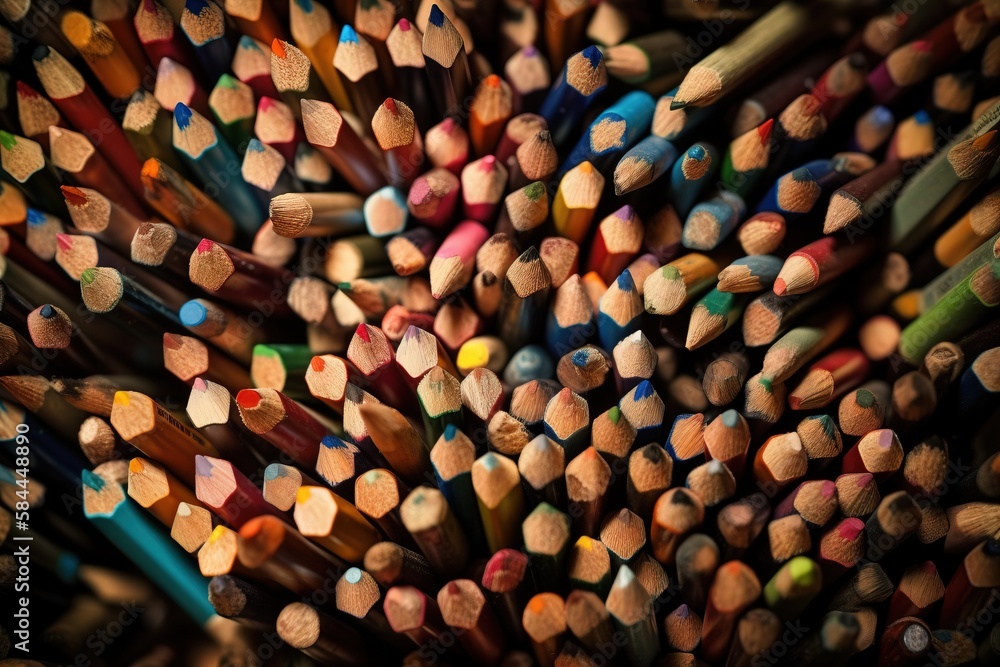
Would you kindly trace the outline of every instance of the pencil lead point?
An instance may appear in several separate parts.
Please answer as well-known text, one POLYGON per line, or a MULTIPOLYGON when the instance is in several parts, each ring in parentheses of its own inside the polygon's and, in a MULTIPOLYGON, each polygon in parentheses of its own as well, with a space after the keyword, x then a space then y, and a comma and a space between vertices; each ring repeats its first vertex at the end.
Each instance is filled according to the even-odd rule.
POLYGON ((339 42, 344 43, 358 43, 358 36, 355 30, 349 25, 345 24, 342 29, 339 42))
POLYGON ((179 129, 184 130, 190 125, 192 114, 192 112, 190 108, 182 102, 178 102, 174 109, 174 120, 179 129))
POLYGON ((443 12, 437 4, 433 4, 431 8, 428 21, 436 27, 441 27, 444 21, 445 17, 443 12))

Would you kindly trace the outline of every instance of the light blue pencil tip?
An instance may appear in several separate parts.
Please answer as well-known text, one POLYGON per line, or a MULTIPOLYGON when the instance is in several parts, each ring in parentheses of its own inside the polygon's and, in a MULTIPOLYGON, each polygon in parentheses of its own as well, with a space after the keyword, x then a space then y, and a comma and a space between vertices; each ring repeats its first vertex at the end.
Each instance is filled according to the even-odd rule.
POLYGON ((183 325, 188 327, 201 325, 207 319, 207 309, 201 304, 195 301, 189 301, 182 306, 179 312, 179 317, 183 325))
POLYGON ((356 31, 349 25, 344 25, 341 32, 340 39, 340 43, 358 43, 358 37, 356 31))

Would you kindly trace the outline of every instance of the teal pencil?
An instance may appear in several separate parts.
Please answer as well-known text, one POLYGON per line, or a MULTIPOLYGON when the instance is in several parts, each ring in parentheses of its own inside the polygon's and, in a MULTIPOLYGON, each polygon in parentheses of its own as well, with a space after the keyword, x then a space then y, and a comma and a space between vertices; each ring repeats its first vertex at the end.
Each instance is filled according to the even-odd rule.
POLYGON ((699 250, 711 250, 718 246, 735 228, 746 212, 746 205, 740 196, 732 192, 720 191, 718 195, 695 206, 688 215, 682 231, 682 243, 684 247, 699 250))
POLYGON ((631 91, 605 110, 594 120, 569 154, 559 171, 560 176, 582 162, 589 161, 605 175, 623 154, 649 131, 656 103, 649 94, 642 91, 631 91))
POLYGON ((707 186, 713 182, 719 167, 717 151, 710 143, 696 143, 681 155, 674 164, 671 173, 671 192, 670 199, 678 215, 685 218, 705 191, 707 186))
POLYGON ((215 618, 215 612, 206 595, 208 582, 198 571, 192 559, 174 542, 153 524, 146 514, 127 496, 120 484, 110 484, 92 471, 84 469, 82 473, 84 513, 89 520, 121 551, 201 626, 215 618))
POLYGON ((476 458, 475 446, 469 438, 453 424, 447 424, 443 433, 431 450, 430 458, 437 486, 453 510, 471 544, 478 550, 485 547, 485 542, 482 524, 472 483, 471 471, 472 465, 476 458))
POLYGON ((231 215, 237 222, 244 237, 252 238, 266 217, 262 206, 255 193, 238 172, 241 161, 230 146, 226 143, 211 122, 181 102, 174 108, 173 145, 191 171, 198 177, 209 196, 215 198, 231 215))
POLYGON ((770 255, 752 255, 735 260, 720 272, 718 278, 718 289, 723 292, 742 293, 756 292, 771 288, 781 269, 783 262, 781 258, 770 255))
POLYGON ((601 297, 598 305, 597 322, 597 329, 600 346, 607 350, 613 350, 617 343, 640 328, 644 311, 643 301, 629 271, 624 270, 601 297))
POLYGON ((618 163, 614 172, 615 194, 620 196, 649 185, 664 175, 671 167, 677 158, 677 148, 670 142, 654 135, 647 137, 626 153, 618 163))

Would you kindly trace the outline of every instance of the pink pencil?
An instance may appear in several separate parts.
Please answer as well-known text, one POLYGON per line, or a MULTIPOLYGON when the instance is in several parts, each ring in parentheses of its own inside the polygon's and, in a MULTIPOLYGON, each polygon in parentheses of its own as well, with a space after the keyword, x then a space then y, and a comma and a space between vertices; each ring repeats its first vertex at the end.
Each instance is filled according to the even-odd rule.
POLYGON ((277 150, 285 159, 287 164, 295 164, 295 160, 298 142, 305 141, 305 136, 294 116, 291 108, 279 100, 269 97, 261 97, 258 103, 257 112, 255 119, 254 133, 261 142, 277 150))
POLYGON ((468 134, 459 123, 449 117, 434 126, 427 131, 425 139, 427 157, 434 167, 446 169, 457 176, 469 160, 470 142, 468 134))
POLYGON ((488 155, 466 165, 460 175, 463 204, 463 214, 468 218, 484 223, 494 219, 499 203, 503 197, 508 176, 506 168, 492 155, 488 155))
POLYGON ((455 210, 460 189, 459 180, 455 175, 446 169, 440 168, 435 168, 422 175, 415 180, 409 191, 408 200, 408 208, 414 217, 425 225, 435 228, 445 227, 452 217, 455 210))
POLYGON ((471 279, 474 271, 476 253, 490 235, 489 230, 479 222, 472 220, 466 220, 459 223, 444 240, 432 259, 429 269, 432 296, 436 299, 440 299, 466 286, 471 279))

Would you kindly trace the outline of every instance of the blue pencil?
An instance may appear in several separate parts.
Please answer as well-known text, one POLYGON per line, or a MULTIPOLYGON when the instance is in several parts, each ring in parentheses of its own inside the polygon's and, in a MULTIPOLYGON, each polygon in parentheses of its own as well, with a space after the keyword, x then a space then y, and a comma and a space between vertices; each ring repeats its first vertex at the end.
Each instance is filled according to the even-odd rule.
POLYGON ((662 439, 663 425, 665 409, 664 403, 648 380, 644 380, 619 400, 618 406, 627 419, 636 429, 635 448, 652 442, 658 442, 662 439))
POLYGON ((150 520, 125 493, 120 484, 109 484, 102 477, 84 468, 82 472, 84 507, 84 514, 102 533, 191 617, 201 626, 215 618, 215 613, 206 593, 208 582, 198 571, 193 560, 159 529, 150 520))
POLYGON ((642 91, 634 91, 625 95, 598 116, 579 140, 559 170, 559 176, 584 161, 589 161, 605 175, 630 147, 649 131, 656 103, 649 94, 642 91))
POLYGON ((654 135, 675 143, 686 143, 692 139, 696 131, 718 111, 718 104, 706 107, 689 107, 681 109, 671 109, 670 105, 677 90, 677 87, 665 94, 658 100, 655 108, 651 131, 654 135))
POLYGON ((771 288, 781 269, 783 262, 781 258, 770 255, 751 255, 736 260, 719 272, 717 289, 723 292, 742 293, 755 292, 771 288))
POLYGON ((573 274, 557 290, 548 315, 546 325, 546 345, 553 355, 557 358, 586 344, 595 333, 593 306, 578 274, 573 274))
POLYGON ((675 162, 671 171, 671 200, 675 210, 679 216, 686 217, 692 208, 701 197, 707 187, 712 183, 719 168, 719 162, 716 149, 709 143, 696 143, 681 155, 675 162))
POLYGON ((232 50, 226 35, 226 23, 223 11, 216 3, 209 0, 186 0, 180 19, 180 27, 188 38, 202 67, 210 81, 215 81, 227 71, 232 58, 232 50))
POLYGON ((655 181, 665 174, 677 159, 678 151, 674 144, 653 134, 644 139, 626 153, 619 162, 614 171, 614 181, 616 195, 620 196, 646 186, 655 181))
POLYGON ((538 345, 526 345, 515 352, 509 360, 503 372, 503 380, 513 387, 538 379, 549 379, 553 377, 555 370, 554 363, 546 350, 538 345))
POLYGON ((597 329, 600 346, 606 350, 613 350, 616 344, 640 328, 644 311, 643 299, 636 286, 630 272, 625 269, 609 287, 599 300, 597 329))
POLYGON ((12 462, 16 459, 16 447, 24 444, 18 442, 17 435, 25 435, 29 444, 34 472, 54 486, 59 485, 65 490, 79 490, 79 469, 85 466, 86 462, 76 449, 71 449, 47 426, 18 404, 0 400, 0 423, 9 425, 0 434, 1 449, 5 454, 5 458, 12 462), (27 433, 21 434, 14 427, 19 424, 24 424, 27 428, 27 433))
POLYGON ((776 212, 782 214, 788 222, 799 218, 811 212, 824 195, 874 167, 875 163, 865 156, 847 153, 828 159, 814 160, 779 177, 757 205, 756 212, 776 212))
POLYGON ((718 195, 695 206, 687 217, 682 233, 682 244, 687 248, 699 250, 710 250, 718 246, 735 228, 746 212, 746 206, 741 197, 735 193, 720 191, 718 195))
POLYGON ((870 109, 858 119, 855 125, 853 136, 849 144, 849 150, 871 153, 888 140, 892 133, 895 125, 895 119, 891 110, 878 104, 870 109))
POLYGON ((589 46, 568 58, 556 84, 551 89, 542 104, 538 112, 547 122, 554 141, 557 145, 564 144, 587 108, 605 88, 607 84, 607 75, 602 52, 595 46, 589 46))
POLYGON ((994 347, 979 354, 976 358, 962 374, 959 384, 959 401, 962 414, 973 419, 980 415, 988 414, 997 404, 1000 395, 1000 347, 994 347))
POLYGON ((471 474, 471 464, 477 456, 474 443, 454 424, 448 424, 443 433, 431 449, 430 458, 437 486, 453 510, 474 548, 485 548, 485 542, 481 518, 475 498, 471 474))
POLYGON ((245 238, 251 238, 266 218, 265 212, 253 189, 243 180, 240 170, 241 161, 233 150, 223 139, 211 122, 181 102, 174 108, 173 137, 173 146, 180 154, 185 163, 202 183, 205 193, 219 202, 233 217, 245 238))

